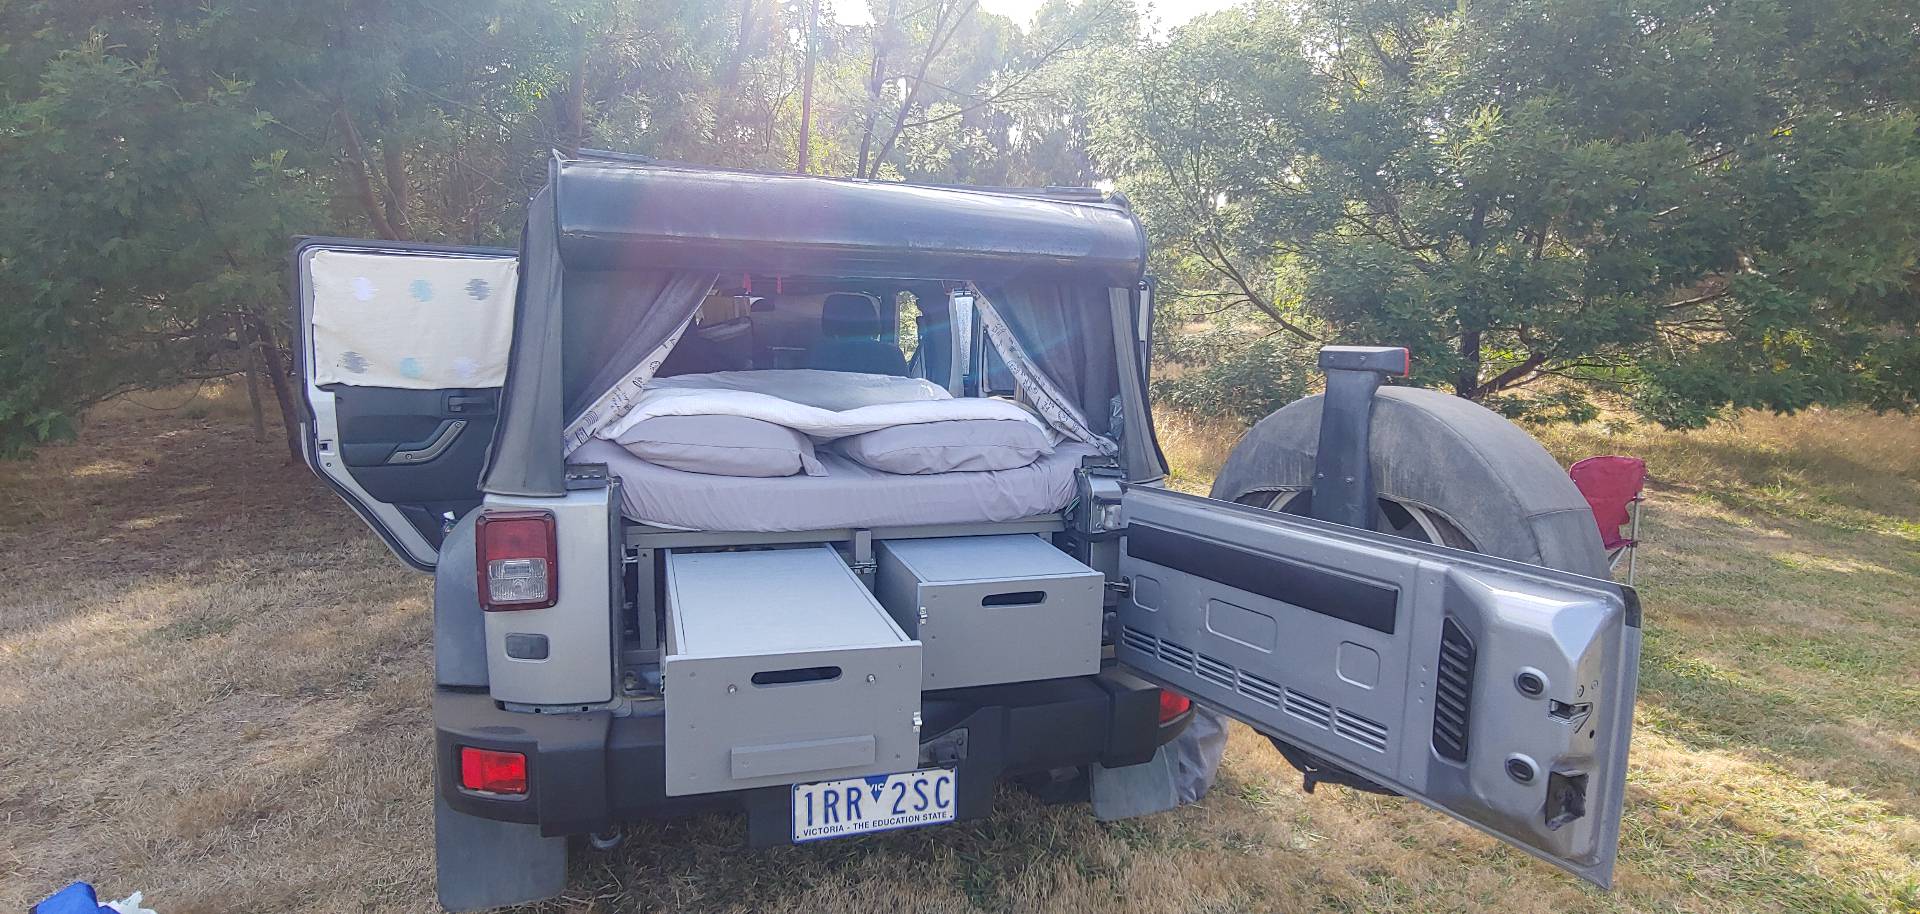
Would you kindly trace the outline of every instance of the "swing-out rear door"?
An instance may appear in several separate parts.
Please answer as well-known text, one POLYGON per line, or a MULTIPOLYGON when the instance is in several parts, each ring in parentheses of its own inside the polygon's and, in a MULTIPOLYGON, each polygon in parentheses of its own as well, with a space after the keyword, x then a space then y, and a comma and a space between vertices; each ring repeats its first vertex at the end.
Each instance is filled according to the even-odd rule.
POLYGON ((434 568, 445 529, 481 502, 480 477, 494 432, 511 340, 517 263, 513 250, 308 238, 297 245, 294 261, 297 348, 306 408, 302 429, 307 463, 380 535, 400 558, 419 569, 434 568))
POLYGON ((1129 587, 1119 609, 1118 659, 1138 672, 1276 738, 1470 824, 1603 886, 1609 885, 1618 841, 1640 640, 1638 602, 1631 589, 1614 583, 1224 502, 1144 487, 1129 487, 1124 494, 1125 538, 1120 568, 1129 587))

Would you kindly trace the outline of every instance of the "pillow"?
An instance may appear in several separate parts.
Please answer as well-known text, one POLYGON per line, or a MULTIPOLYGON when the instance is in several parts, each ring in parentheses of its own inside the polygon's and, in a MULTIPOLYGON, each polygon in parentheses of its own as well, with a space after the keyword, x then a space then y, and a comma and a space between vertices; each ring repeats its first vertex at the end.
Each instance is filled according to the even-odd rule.
POLYGON ((841 439, 834 444, 841 453, 865 466, 888 473, 920 475, 960 471, 990 471, 1025 467, 1052 450, 1047 434, 1029 422, 1019 420, 967 419, 894 426, 841 439))
POLYGON ((690 416, 660 416, 643 420, 621 434, 616 442, 641 459, 668 468, 711 475, 746 477, 779 477, 802 472, 814 476, 827 475, 808 436, 787 427, 757 419, 727 415, 694 415, 690 416))

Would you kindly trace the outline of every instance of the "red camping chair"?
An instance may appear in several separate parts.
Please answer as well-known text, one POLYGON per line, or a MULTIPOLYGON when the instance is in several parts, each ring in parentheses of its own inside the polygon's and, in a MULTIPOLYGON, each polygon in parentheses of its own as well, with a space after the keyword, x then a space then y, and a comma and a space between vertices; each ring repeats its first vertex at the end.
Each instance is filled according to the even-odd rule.
POLYGON ((1633 584, 1635 575, 1635 553, 1646 474, 1645 460, 1633 457, 1609 455, 1585 458, 1575 463, 1568 470, 1570 477, 1587 501, 1596 519, 1608 557, 1610 568, 1617 568, 1622 556, 1627 560, 1627 583, 1633 584))

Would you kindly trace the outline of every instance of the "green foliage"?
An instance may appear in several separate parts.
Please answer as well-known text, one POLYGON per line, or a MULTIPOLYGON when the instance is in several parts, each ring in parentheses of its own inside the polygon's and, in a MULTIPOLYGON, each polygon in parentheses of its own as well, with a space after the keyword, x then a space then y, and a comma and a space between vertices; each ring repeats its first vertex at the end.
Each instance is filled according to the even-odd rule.
POLYGON ((244 323, 261 305, 285 300, 278 279, 286 255, 284 239, 317 213, 312 196, 300 192, 297 172, 263 130, 263 117, 246 103, 246 85, 222 80, 184 95, 151 60, 135 62, 111 54, 99 37, 48 60, 35 95, 0 112, 6 154, 0 157, 0 183, 11 189, 0 204, 0 407, 0 454, 71 433, 76 408, 154 379, 161 383, 232 369, 244 323))
MULTIPOLYGON (((806 4, 664 0, 465 0, 453 3, 393 3, 388 0, 265 0, 132 4, 96 0, 0 2, 0 178, 10 190, 0 206, 0 455, 69 433, 83 408, 121 391, 231 374, 253 361, 275 382, 283 410, 292 408, 285 256, 293 234, 332 234, 468 244, 514 244, 524 202, 545 180, 551 151, 596 147, 720 165, 787 171, 796 167, 806 4)), ((1095 48, 1128 44, 1138 29, 1128 0, 1053 1, 1027 31, 964 0, 873 4, 874 27, 818 23, 812 171, 969 182, 1085 183, 1093 179, 1084 145, 1087 107, 1076 93, 1095 48)))
POLYGON ((1695 427, 1733 408, 1794 409, 1841 402, 1910 410, 1920 399, 1914 355, 1920 310, 1920 132, 1920 11, 1886 0, 1701 4, 1694 0, 1301 0, 1254 3, 1198 21, 1114 64, 1099 92, 1107 111, 1093 137, 1099 160, 1147 215, 1174 312, 1231 307, 1303 340, 1406 344, 1414 350, 1417 379, 1525 416, 1580 419, 1593 413, 1584 391, 1614 389, 1661 423, 1695 427))
POLYGON ((1163 311, 1161 396, 1200 413, 1250 417, 1306 390, 1309 352, 1322 341, 1395 342, 1414 348, 1419 383, 1446 386, 1514 415, 1568 419, 1591 415, 1588 391, 1612 390, 1668 425, 1700 425, 1733 408, 1795 409, 1838 402, 1908 410, 1920 392, 1920 73, 1916 8, 1893 0, 1757 0, 1735 4, 1656 0, 1258 0, 1146 40, 1134 0, 1049 0, 1026 25, 981 11, 974 0, 867 1, 873 25, 807 24, 808 4, 671 0, 263 0, 130 4, 99 0, 0 2, 0 323, 0 454, 68 433, 85 406, 121 391, 264 368, 291 410, 284 255, 292 234, 339 234, 467 244, 511 244, 552 151, 596 147, 722 165, 789 171, 798 165, 805 58, 815 55, 807 167, 816 173, 982 184, 1087 184, 1113 178, 1150 222, 1163 311))
POLYGON ((1249 320, 1230 320, 1182 329, 1156 341, 1155 361, 1161 373, 1151 388, 1156 401, 1187 414, 1212 418, 1230 418, 1249 424, 1288 403, 1307 395, 1313 379, 1314 352, 1311 347, 1268 326, 1249 320))

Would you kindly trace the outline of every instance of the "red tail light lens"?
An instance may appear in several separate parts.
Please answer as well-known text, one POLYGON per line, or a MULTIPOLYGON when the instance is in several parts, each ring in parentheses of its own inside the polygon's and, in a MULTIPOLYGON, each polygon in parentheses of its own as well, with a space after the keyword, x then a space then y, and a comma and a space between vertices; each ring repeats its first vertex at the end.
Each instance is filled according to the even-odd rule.
POLYGON ((525 755, 518 753, 462 746, 460 750, 461 787, 471 791, 508 795, 525 795, 527 791, 527 769, 525 755))
POLYGON ((557 534, 555 517, 551 512, 538 510, 486 511, 476 522, 477 571, 479 596, 483 609, 491 611, 536 609, 554 606, 557 601, 559 578, 557 563, 557 534))
POLYGON ((1191 707, 1191 701, 1188 697, 1176 692, 1163 689, 1160 694, 1159 703, 1159 723, 1165 724, 1186 713, 1191 707))

